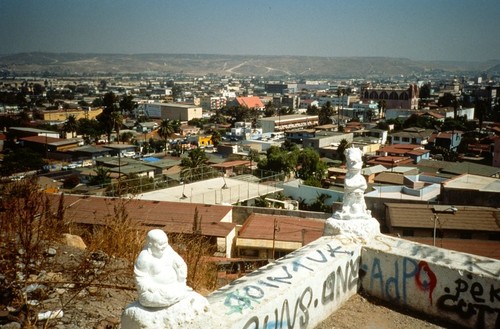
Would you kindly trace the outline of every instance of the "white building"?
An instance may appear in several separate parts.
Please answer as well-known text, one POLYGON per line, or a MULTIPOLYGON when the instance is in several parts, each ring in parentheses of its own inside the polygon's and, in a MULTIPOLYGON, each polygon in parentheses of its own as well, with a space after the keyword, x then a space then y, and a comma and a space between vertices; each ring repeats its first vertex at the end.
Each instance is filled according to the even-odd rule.
POLYGON ((147 116, 151 118, 158 118, 163 120, 167 119, 171 120, 188 121, 195 119, 202 119, 202 108, 198 106, 186 104, 168 103, 151 103, 145 105, 144 111, 147 116))
POLYGON ((258 124, 262 129, 263 133, 288 130, 295 129, 310 128, 318 125, 318 115, 305 115, 295 114, 293 115, 287 115, 271 117, 261 118, 258 119, 258 124))

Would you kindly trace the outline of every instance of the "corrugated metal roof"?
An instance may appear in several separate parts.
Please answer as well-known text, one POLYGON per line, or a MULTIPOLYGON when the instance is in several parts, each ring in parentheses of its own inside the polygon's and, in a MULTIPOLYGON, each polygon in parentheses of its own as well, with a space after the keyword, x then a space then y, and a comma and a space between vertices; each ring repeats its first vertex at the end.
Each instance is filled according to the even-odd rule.
MULTIPOLYGON (((435 246, 451 250, 473 254, 496 259, 500 259, 500 242, 498 241, 477 240, 457 239, 451 239, 447 238, 443 239, 438 238, 435 246)), ((433 245, 433 238, 409 237, 405 237, 403 238, 412 241, 429 245, 433 245)))
POLYGON ((311 219, 296 217, 253 213, 248 218, 238 234, 239 239, 240 238, 266 240, 273 240, 273 234, 275 240, 278 241, 303 242, 305 244, 309 243, 317 239, 323 235, 324 225, 324 220, 311 219), (276 221, 276 232, 274 232, 274 225, 276 221))
POLYGON ((437 225, 440 229, 451 230, 463 230, 493 232, 500 232, 500 209, 496 208, 488 207, 460 206, 448 206, 457 208, 457 212, 433 212, 433 205, 393 203, 386 203, 388 220, 389 225, 393 227, 414 228, 433 228, 435 215, 437 215, 438 219, 437 225))
MULTIPOLYGON (((196 209, 198 212, 198 217, 201 221, 201 230, 203 235, 222 237, 226 237, 236 225, 232 223, 220 222, 232 211, 232 207, 225 206, 159 201, 153 201, 130 199, 124 199, 104 197, 94 197, 71 195, 64 195, 65 218, 76 223, 89 224, 103 224, 109 216, 115 216, 114 207, 120 205, 120 200, 122 200, 129 218, 145 226, 163 228, 168 232, 179 233, 193 233, 193 223, 196 209)), ((48 195, 55 206, 59 199, 59 195, 48 195)))

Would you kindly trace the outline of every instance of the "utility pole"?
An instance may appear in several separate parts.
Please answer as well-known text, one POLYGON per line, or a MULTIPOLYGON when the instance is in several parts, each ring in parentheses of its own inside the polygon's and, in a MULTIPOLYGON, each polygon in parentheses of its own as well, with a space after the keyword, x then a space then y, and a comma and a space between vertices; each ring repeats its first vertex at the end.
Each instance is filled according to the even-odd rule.
POLYGON ((275 248, 276 232, 279 232, 279 226, 277 222, 276 218, 274 219, 273 232, 273 240, 272 251, 272 255, 273 261, 275 258, 275 248))

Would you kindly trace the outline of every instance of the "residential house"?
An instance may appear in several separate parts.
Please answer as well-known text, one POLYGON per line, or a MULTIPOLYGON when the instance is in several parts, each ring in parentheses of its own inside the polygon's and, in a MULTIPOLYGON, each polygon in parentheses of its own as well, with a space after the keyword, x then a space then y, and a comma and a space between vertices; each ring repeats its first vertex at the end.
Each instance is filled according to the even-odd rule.
POLYGON ((414 160, 408 156, 379 156, 371 159, 366 162, 369 165, 373 166, 377 165, 381 165, 386 167, 388 168, 392 168, 397 166, 406 165, 414 163, 414 160))
POLYGON ((441 148, 445 150, 452 151, 456 152, 459 145, 460 145, 462 133, 461 131, 454 131, 450 132, 441 132, 433 133, 428 140, 427 149, 441 148))
POLYGON ((481 206, 496 207, 500 207, 500 178, 487 177, 469 174, 464 174, 445 181, 442 185, 442 194, 441 198, 443 203, 458 205, 468 205, 472 204, 481 206))
POLYGON ((392 156, 401 157, 408 157, 412 159, 414 163, 418 163, 422 160, 430 158, 430 151, 425 149, 422 145, 408 144, 394 144, 387 146, 383 147, 376 151, 377 156, 382 157, 392 156))
POLYGON ((461 206, 445 203, 438 205, 401 203, 386 203, 387 221, 390 234, 397 235, 403 238, 448 249, 480 255, 493 258, 500 259, 500 251, 498 247, 500 239, 500 227, 498 223, 500 212, 499 208, 471 206, 461 206))
POLYGON ((262 102, 259 97, 255 96, 249 96, 245 97, 243 96, 239 96, 234 99, 231 103, 231 105, 245 107, 249 109, 255 109, 261 111, 265 110, 265 106, 262 102))
POLYGON ((442 177, 450 178, 465 174, 477 175, 479 176, 496 178, 500 177, 500 168, 496 167, 473 163, 471 162, 451 162, 435 160, 422 160, 416 165, 421 172, 442 177))
POLYGON ((43 120, 46 121, 59 122, 63 122, 67 121, 70 116, 74 116, 76 120, 83 119, 91 119, 89 120, 95 119, 100 114, 101 114, 104 108, 100 107, 96 108, 87 107, 87 108, 62 109, 54 110, 47 110, 42 112, 43 120))
POLYGON ((430 138, 434 132, 434 130, 412 127, 414 128, 407 128, 402 131, 398 132, 390 133, 389 136, 389 140, 391 144, 412 144, 427 145, 430 138))
MULTIPOLYGON (((225 206, 161 201, 154 201, 100 197, 94 197, 75 195, 64 195, 64 202, 65 216, 75 224, 87 226, 92 225, 105 225, 109 219, 115 216, 114 210, 116 206, 123 206, 131 223, 136 224, 138 228, 146 230, 157 228, 164 230, 167 234, 172 233, 191 235, 197 233, 211 238, 210 242, 217 247, 218 252, 224 254, 226 258, 232 257, 234 240, 236 233, 236 224, 232 224, 232 207, 225 206), (196 214, 200 222, 195 223, 196 214)), ((53 208, 56 209, 59 201, 59 195, 51 195, 50 198, 53 208)))
POLYGON ((308 115, 294 114, 292 115, 283 115, 271 117, 259 118, 257 121, 257 126, 262 128, 263 133, 292 130, 297 129, 303 129, 312 128, 318 125, 318 115, 308 115))
POLYGON ((323 235, 324 224, 324 220, 312 219, 288 216, 252 213, 246 220, 238 233, 236 240, 237 256, 243 258, 268 259, 277 259, 317 239, 323 235))

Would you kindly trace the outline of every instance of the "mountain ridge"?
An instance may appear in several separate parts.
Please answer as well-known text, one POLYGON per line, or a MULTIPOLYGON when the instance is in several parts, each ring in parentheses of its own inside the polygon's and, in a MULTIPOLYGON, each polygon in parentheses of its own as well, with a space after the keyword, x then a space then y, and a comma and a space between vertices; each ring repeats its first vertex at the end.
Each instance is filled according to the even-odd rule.
POLYGON ((27 52, 14 54, 0 55, 0 71, 3 75, 27 73, 33 74, 47 72, 54 74, 90 74, 109 73, 114 74, 143 73, 200 75, 204 74, 277 77, 283 76, 322 77, 343 77, 347 78, 404 75, 419 75, 433 72, 438 73, 459 74, 475 72, 498 73, 500 65, 500 60, 494 60, 473 62, 455 61, 421 61, 398 57, 342 57, 296 56, 245 55, 193 54, 163 54, 155 53, 131 54, 67 53, 27 52))

